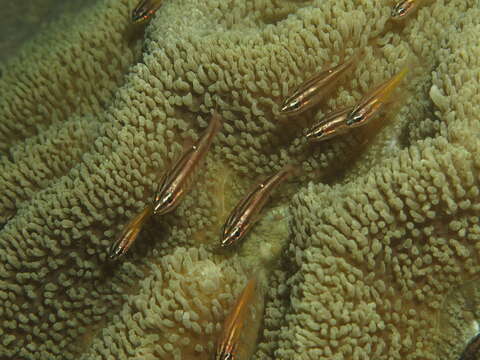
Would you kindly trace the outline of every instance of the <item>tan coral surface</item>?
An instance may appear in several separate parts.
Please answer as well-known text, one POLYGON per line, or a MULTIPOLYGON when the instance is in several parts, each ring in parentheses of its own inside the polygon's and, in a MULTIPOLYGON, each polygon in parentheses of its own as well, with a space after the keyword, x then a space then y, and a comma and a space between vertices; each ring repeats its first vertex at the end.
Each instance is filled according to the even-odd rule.
POLYGON ((479 277, 480 228, 479 223, 480 50, 477 36, 480 26, 477 0, 428 1, 404 23, 393 24, 387 19, 393 2, 370 0, 230 0, 166 0, 148 26, 131 26, 128 21, 135 0, 103 0, 73 16, 67 16, 47 28, 0 69, 0 359, 209 359, 223 318, 248 277, 259 271, 267 305, 255 359, 437 359, 455 359, 468 339, 476 315, 462 298, 452 297, 451 289, 474 285, 479 277), (150 200, 160 174, 207 125, 212 108, 217 108, 226 120, 192 191, 174 213, 151 219, 125 259, 113 263, 106 260, 107 249, 124 224, 150 200), (358 129, 343 137, 311 147, 301 137, 305 128, 336 107, 351 105, 370 89, 407 65, 411 70, 394 105, 381 118, 382 128, 358 129), (216 252, 221 224, 230 210, 255 181, 289 163, 297 165, 302 173, 276 192, 260 222, 236 254, 216 252), (358 57, 356 67, 318 108, 294 119, 278 117, 280 99, 310 74, 350 56, 358 57))

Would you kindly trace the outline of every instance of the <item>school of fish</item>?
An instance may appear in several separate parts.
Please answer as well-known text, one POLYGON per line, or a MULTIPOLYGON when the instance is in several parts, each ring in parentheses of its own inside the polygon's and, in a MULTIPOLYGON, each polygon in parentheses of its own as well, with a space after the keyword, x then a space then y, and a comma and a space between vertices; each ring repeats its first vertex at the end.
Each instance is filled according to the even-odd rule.
MULTIPOLYGON (((197 171, 202 165, 216 135, 222 129, 222 117, 217 111, 213 111, 209 125, 204 133, 196 143, 185 150, 173 166, 165 172, 158 184, 158 188, 151 202, 128 222, 110 248, 108 255, 110 259, 118 259, 125 255, 137 239, 142 228, 152 216, 159 216, 174 211, 191 187, 197 171)), ((385 111, 392 102, 393 94, 407 74, 409 68, 405 66, 397 74, 378 85, 362 96, 358 102, 347 107, 337 109, 327 115, 318 123, 306 130, 305 136, 308 143, 319 143, 350 132, 374 121, 385 111)), ((287 164, 280 170, 260 182, 238 202, 227 218, 221 231, 219 248, 233 248, 239 246, 260 216, 274 190, 297 171, 293 165, 287 164)), ((292 117, 313 109, 325 99, 342 76, 348 73, 355 64, 354 56, 340 63, 322 70, 312 75, 291 92, 280 104, 279 116, 292 117)), ((257 289, 260 285, 256 277, 252 276, 239 296, 225 320, 212 359, 217 360, 233 360, 238 358, 241 334, 250 310, 257 289)), ((141 0, 132 12, 131 21, 135 24, 144 23, 150 19, 161 6, 161 0, 141 0)), ((392 8, 391 19, 397 22, 411 15, 418 7, 422 0, 401 0, 392 8)), ((473 338, 459 359, 473 359, 480 355, 480 335, 473 338)))

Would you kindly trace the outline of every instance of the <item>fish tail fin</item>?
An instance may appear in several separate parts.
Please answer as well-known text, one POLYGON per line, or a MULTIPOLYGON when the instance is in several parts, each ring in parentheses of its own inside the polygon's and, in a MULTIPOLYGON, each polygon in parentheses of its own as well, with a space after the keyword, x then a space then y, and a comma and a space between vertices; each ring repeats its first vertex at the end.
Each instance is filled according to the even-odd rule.
POLYGON ((208 132, 212 134, 212 136, 216 135, 221 129, 223 125, 223 118, 216 108, 212 113, 211 119, 209 124, 209 128, 208 132))
POLYGON ((293 163, 288 163, 280 170, 283 174, 284 173, 285 180, 287 180, 293 177, 299 176, 301 173, 301 168, 297 165, 291 164, 293 163))
POLYGON ((404 65, 401 69, 395 76, 396 79, 398 79, 398 82, 402 81, 405 77, 409 71, 410 67, 409 65, 404 65))
POLYGON ((365 53, 365 48, 363 47, 358 48, 360 49, 351 50, 353 51, 348 51, 348 49, 342 49, 340 54, 339 55, 340 59, 340 63, 343 63, 343 67, 346 69, 348 68, 352 68, 352 72, 360 60, 364 57, 365 53))

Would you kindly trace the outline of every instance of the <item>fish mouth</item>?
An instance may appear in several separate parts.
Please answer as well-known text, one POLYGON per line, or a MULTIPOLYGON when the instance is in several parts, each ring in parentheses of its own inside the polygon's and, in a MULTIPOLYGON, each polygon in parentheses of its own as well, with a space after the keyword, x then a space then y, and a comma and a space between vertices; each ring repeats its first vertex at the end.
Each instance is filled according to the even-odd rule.
POLYGON ((169 204, 160 201, 156 205, 154 202, 153 209, 153 215, 158 216, 166 214, 172 211, 177 208, 178 204, 179 206, 178 202, 174 204, 169 204))
POLYGON ((110 260, 115 260, 119 258, 124 253, 122 249, 118 248, 117 249, 116 243, 113 243, 109 250, 108 255, 107 255, 110 260))
POLYGON ((220 244, 220 248, 225 249, 229 247, 232 243, 229 239, 226 239, 222 238, 220 244))
POLYGON ((321 130, 317 132, 308 132, 305 136, 308 141, 313 142, 321 140, 325 134, 324 135, 324 131, 321 130))
POLYGON ((280 111, 281 113, 285 113, 289 112, 290 108, 289 110, 289 105, 284 103, 285 104, 282 104, 280 111))
POLYGON ((222 249, 226 249, 232 246, 234 242, 232 238, 228 236, 224 235, 220 237, 220 243, 219 247, 222 249))

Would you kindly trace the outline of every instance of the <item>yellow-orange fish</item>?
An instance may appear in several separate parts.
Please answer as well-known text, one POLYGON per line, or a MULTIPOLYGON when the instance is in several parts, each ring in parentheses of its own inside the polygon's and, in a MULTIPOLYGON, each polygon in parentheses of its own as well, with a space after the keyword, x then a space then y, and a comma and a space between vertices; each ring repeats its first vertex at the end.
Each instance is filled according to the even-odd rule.
POLYGON ((393 8, 391 14, 391 19, 397 21, 401 20, 413 13, 416 8, 417 8, 419 3, 420 3, 420 0, 400 0, 393 8))
POLYGON ((384 106, 389 103, 392 93, 406 75, 408 68, 406 67, 390 79, 380 85, 363 97, 360 101, 347 116, 346 125, 354 127, 360 126, 368 122, 376 115, 377 115, 384 106))
POLYGON ((270 196, 272 191, 290 175, 294 170, 294 166, 286 166, 280 171, 261 182, 244 198, 240 202, 233 210, 227 219, 223 228, 220 246, 225 248, 238 243, 253 226, 260 212, 263 208, 270 196))
POLYGON ((256 279, 252 278, 248 282, 242 292, 239 296, 234 306, 225 320, 222 330, 217 342, 216 350, 214 360, 233 360, 237 359, 237 356, 239 340, 244 324, 248 314, 248 310, 251 304, 255 294, 256 283, 256 279))
POLYGON ((141 0, 138 4, 133 10, 131 15, 131 19, 132 23, 140 23, 144 22, 152 17, 161 5, 162 0, 141 0))
POLYGON ((153 204, 148 205, 129 222, 125 227, 116 240, 112 245, 109 251, 109 258, 114 259, 124 255, 135 241, 143 226, 146 221, 150 218, 153 213, 153 204))
POLYGON ((284 115, 297 115, 318 104, 323 99, 330 88, 354 62, 354 57, 345 62, 322 71, 316 74, 304 82, 289 95, 282 103, 280 113, 284 115))
POLYGON ((346 107, 328 114, 326 116, 322 121, 315 125, 307 132, 306 137, 309 142, 320 142, 345 133, 352 129, 346 123, 347 115, 352 111, 353 107, 346 107))
POLYGON ((222 118, 219 113, 214 112, 211 118, 210 124, 198 142, 185 151, 176 163, 164 176, 160 183, 154 199, 153 210, 155 215, 161 215, 169 212, 175 209, 179 204, 181 200, 189 190, 193 181, 195 170, 200 166, 208 151, 212 143, 215 136, 221 128, 222 124, 222 118))

